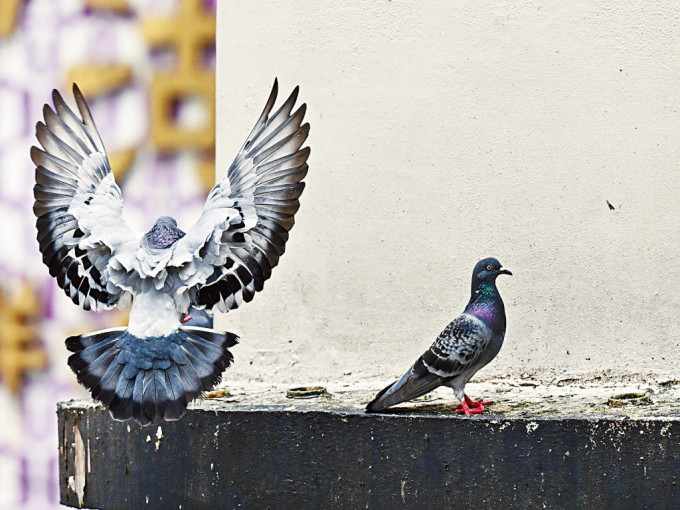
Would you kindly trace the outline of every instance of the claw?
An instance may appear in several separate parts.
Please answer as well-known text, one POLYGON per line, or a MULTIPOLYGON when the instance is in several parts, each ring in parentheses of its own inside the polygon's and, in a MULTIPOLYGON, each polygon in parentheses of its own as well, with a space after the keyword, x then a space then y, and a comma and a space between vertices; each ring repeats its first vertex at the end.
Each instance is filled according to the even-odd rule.
MULTIPOLYGON (((479 407, 471 409, 465 400, 462 400, 460 405, 459 406, 456 410, 457 413, 465 413, 465 415, 469 417, 473 412, 478 412, 479 408, 479 407)), ((482 410, 481 412, 483 412, 483 407, 482 410)))
MULTIPOLYGON (((470 408, 476 408, 480 406, 492 405, 495 403, 492 401, 483 401, 483 399, 480 399, 476 401, 473 400, 468 397, 467 394, 464 394, 465 401, 470 408)), ((462 409, 462 405, 460 403, 457 407, 458 409, 462 409)))
POLYGON ((465 413, 467 417, 471 414, 480 414, 485 412, 484 405, 491 405, 494 403, 491 401, 484 401, 481 399, 475 401, 471 399, 464 393, 464 398, 461 402, 456 408, 456 413, 465 413))
POLYGON ((459 413, 463 413, 463 412, 468 416, 471 414, 481 414, 487 411, 481 406, 478 407, 474 408, 469 408, 468 406, 467 410, 464 408, 458 409, 457 407, 456 412, 459 413))

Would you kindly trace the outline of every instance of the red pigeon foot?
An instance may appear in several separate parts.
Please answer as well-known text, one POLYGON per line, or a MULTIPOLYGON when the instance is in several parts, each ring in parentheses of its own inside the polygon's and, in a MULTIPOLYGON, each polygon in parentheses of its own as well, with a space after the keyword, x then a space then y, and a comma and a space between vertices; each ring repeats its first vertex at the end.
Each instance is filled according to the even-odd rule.
POLYGON ((464 399, 456 408, 456 413, 465 413, 467 417, 471 414, 480 414, 485 412, 484 405, 490 405, 494 403, 490 401, 483 401, 483 398, 476 401, 471 400, 465 393, 464 395, 464 399))
POLYGON ((466 403, 464 399, 456 409, 456 413, 465 413, 466 416, 470 416, 470 414, 480 414, 485 412, 484 406, 480 405, 472 408, 468 406, 467 401, 466 403))
MULTIPOLYGON (((480 399, 476 401, 472 400, 467 394, 464 394, 465 401, 470 408, 476 408, 482 406, 491 405, 495 402, 491 401, 483 401, 483 399, 480 399)), ((462 409, 462 405, 460 403, 457 407, 457 409, 462 409)))

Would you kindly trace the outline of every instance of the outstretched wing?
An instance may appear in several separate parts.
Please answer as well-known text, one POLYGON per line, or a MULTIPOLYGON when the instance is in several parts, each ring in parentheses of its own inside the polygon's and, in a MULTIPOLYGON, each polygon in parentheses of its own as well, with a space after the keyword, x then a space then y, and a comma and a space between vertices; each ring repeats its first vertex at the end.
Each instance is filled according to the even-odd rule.
POLYGON ((278 86, 276 80, 264 110, 226 174, 211 191, 199 220, 186 235, 178 241, 169 265, 177 267, 177 275, 189 294, 192 304, 198 308, 216 308, 222 311, 233 309, 253 298, 256 291, 260 291, 283 253, 304 186, 302 181, 308 170, 309 147, 301 148, 309 133, 309 124, 302 124, 306 108, 305 103, 293 112, 298 93, 297 87, 279 109, 272 113, 277 96, 278 86))
POLYGON ((82 120, 67 106, 59 92, 53 90, 54 111, 46 104, 43 109, 44 121, 36 124, 36 136, 43 148, 31 147, 31 157, 36 166, 35 202, 33 209, 37 219, 38 240, 44 263, 48 266, 50 274, 57 279, 59 285, 74 302, 87 310, 98 310, 127 305, 129 295, 126 291, 110 282, 107 276, 109 263, 113 255, 127 243, 138 243, 139 235, 131 230, 121 216, 123 204, 121 192, 115 181, 104 147, 86 103, 79 89, 74 83, 73 92, 82 120))

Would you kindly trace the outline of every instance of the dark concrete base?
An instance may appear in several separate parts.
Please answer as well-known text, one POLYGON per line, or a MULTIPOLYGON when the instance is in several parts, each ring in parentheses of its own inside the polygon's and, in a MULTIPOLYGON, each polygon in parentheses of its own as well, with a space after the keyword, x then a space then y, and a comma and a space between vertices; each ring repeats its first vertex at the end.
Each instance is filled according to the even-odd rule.
POLYGON ((146 428, 114 422, 102 408, 85 402, 65 403, 59 407, 61 458, 61 496, 63 505, 106 509, 149 508, 175 509, 264 508, 573 508, 677 508, 680 503, 680 417, 633 419, 589 416, 581 418, 510 418, 491 414, 466 418, 405 409, 389 415, 366 415, 355 407, 327 406, 317 411, 308 403, 292 401, 288 407, 211 403, 205 400, 180 421, 146 428))

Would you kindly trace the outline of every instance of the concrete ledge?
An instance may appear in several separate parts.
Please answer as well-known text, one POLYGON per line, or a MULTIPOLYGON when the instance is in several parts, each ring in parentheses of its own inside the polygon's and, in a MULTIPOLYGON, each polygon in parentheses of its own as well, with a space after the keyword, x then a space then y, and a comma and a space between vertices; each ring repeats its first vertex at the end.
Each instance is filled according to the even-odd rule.
MULTIPOLYGON (((333 397, 306 401, 285 399, 277 390, 274 397, 237 395, 199 401, 182 421, 147 428, 114 422, 102 408, 89 402, 70 402, 59 405, 61 501, 68 506, 109 509, 124 508, 400 508, 499 507, 522 508, 669 508, 680 502, 680 414, 658 416, 663 407, 658 399, 643 412, 603 406, 582 416, 559 414, 553 417, 508 408, 514 397, 508 392, 497 408, 505 414, 478 415, 468 419, 452 414, 450 403, 428 402, 396 409, 393 414, 367 415, 360 408, 373 391, 333 393, 333 397)), ((524 387, 520 393, 527 401, 533 389, 524 387)))

